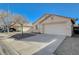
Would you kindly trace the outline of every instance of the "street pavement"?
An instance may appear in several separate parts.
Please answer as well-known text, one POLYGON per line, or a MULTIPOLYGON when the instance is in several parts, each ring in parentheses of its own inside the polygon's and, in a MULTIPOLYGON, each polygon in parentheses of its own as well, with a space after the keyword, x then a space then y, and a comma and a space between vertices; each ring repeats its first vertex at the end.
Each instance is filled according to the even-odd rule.
POLYGON ((66 37, 66 38, 62 43, 57 49, 54 53, 54 54, 59 55, 79 55, 79 34, 75 34, 71 37, 66 37))

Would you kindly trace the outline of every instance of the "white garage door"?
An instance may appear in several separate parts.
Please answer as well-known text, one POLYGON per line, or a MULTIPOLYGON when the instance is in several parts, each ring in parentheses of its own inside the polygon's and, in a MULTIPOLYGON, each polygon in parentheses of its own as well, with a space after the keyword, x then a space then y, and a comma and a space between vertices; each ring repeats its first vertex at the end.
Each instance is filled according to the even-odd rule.
POLYGON ((67 29, 66 24, 62 24, 64 23, 60 24, 45 24, 44 27, 44 33, 48 34, 52 34, 61 35, 66 35, 67 31, 67 29))

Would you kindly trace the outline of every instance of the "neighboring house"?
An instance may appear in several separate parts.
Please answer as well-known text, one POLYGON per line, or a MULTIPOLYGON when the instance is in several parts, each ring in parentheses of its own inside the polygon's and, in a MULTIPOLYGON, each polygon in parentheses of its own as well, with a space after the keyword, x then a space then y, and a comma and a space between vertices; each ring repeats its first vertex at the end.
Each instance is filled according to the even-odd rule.
POLYGON ((18 30, 20 33, 23 29, 23 32, 27 32, 27 33, 31 31, 32 27, 32 25, 25 23, 23 23, 23 27, 20 25, 22 24, 20 24, 16 22, 17 23, 11 23, 13 24, 9 27, 11 28, 15 28, 17 32, 18 30))
POLYGON ((33 32, 37 32, 45 34, 50 34, 61 35, 72 36, 73 30, 73 22, 72 24, 71 18, 57 15, 53 14, 46 14, 34 23, 33 24, 33 32))

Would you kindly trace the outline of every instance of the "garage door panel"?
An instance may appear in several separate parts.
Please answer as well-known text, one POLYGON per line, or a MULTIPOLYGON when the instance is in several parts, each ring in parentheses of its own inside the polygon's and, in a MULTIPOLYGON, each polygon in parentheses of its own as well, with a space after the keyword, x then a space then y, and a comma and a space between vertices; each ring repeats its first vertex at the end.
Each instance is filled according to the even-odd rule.
POLYGON ((66 35, 66 28, 65 24, 46 24, 48 25, 44 25, 44 33, 49 34, 57 34, 58 36, 58 34, 62 35, 66 35))

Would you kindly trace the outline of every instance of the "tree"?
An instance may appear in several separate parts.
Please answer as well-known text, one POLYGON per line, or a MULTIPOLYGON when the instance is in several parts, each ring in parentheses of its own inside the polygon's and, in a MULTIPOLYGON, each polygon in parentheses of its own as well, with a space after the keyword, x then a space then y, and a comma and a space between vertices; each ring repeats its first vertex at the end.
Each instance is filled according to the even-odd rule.
POLYGON ((26 23, 25 19, 22 15, 18 14, 17 14, 13 16, 14 20, 14 22, 20 24, 21 28, 22 35, 23 37, 23 24, 26 23))
POLYGON ((9 24, 8 20, 10 20, 6 18, 9 18, 9 14, 10 15, 8 11, 1 10, 0 13, 0 19, 1 23, 4 23, 0 25, 4 26, 4 29, 7 28, 7 32, 9 32, 8 24, 9 24))
POLYGON ((8 11, 2 10, 0 10, 0 26, 1 26, 5 29, 3 30, 7 30, 7 32, 9 32, 9 28, 11 24, 14 20, 13 19, 13 14, 8 11))
POLYGON ((22 31, 22 35, 23 33, 23 24, 25 23, 29 23, 26 21, 25 20, 24 16, 23 16, 19 14, 15 14, 8 12, 10 11, 0 10, 0 26, 3 26, 5 30, 6 28, 8 33, 9 31, 9 29, 12 23, 17 23, 21 25, 22 31))
POLYGON ((79 18, 72 18, 71 20, 74 25, 78 19, 79 18))

